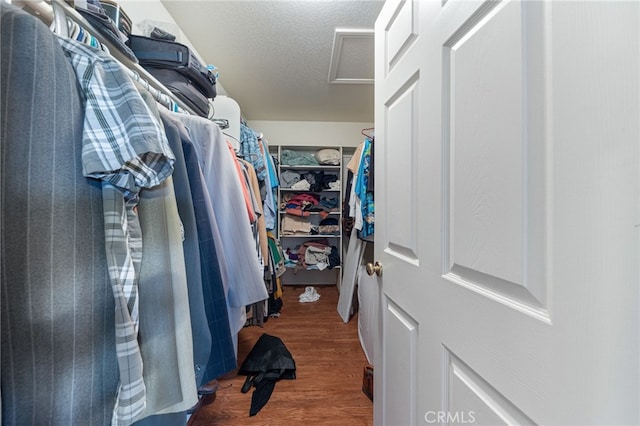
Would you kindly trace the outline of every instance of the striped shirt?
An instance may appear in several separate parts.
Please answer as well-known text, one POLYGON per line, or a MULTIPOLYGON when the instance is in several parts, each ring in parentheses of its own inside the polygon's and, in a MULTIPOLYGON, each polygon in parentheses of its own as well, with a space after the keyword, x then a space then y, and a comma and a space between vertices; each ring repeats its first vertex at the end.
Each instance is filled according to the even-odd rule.
POLYGON ((102 180, 105 239, 108 267, 115 301, 116 317, 115 323, 116 345, 120 377, 120 383, 112 420, 112 425, 128 425, 145 416, 146 392, 142 374, 142 361, 138 339, 139 318, 137 289, 142 250, 142 243, 139 220, 135 210, 140 189, 158 185, 171 175, 175 159, 162 128, 156 120, 119 63, 105 53, 73 40, 58 38, 59 42, 74 68, 84 100, 85 112, 82 147, 83 175, 102 180))

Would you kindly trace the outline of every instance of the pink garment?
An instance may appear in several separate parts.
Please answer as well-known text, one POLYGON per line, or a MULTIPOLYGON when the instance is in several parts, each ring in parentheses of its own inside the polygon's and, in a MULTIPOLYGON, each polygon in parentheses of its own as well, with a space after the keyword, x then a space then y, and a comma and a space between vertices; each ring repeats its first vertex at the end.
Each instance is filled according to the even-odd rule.
POLYGON ((248 184, 246 181, 245 177, 235 151, 231 144, 227 141, 228 148, 230 151, 234 160, 234 164, 240 180, 244 199, 249 217, 250 223, 255 223, 257 219, 256 215, 254 211, 249 193, 248 184))

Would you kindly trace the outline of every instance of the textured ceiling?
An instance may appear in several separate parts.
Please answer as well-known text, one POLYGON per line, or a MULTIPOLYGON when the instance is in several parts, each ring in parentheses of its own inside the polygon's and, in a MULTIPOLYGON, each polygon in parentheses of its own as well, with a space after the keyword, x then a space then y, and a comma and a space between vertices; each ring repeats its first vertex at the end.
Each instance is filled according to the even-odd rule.
MULTIPOLYGON (((370 0, 297 0, 227 1, 161 0, 165 7, 205 61, 218 67, 219 80, 229 95, 240 104, 244 116, 250 120, 329 121, 373 122, 373 84, 329 84, 328 80, 335 29, 372 29, 383 2, 370 0)), ((340 64, 338 69, 349 70, 350 77, 357 72, 358 64, 362 62, 362 78, 372 78, 372 47, 345 48, 342 57, 348 61, 340 64)))

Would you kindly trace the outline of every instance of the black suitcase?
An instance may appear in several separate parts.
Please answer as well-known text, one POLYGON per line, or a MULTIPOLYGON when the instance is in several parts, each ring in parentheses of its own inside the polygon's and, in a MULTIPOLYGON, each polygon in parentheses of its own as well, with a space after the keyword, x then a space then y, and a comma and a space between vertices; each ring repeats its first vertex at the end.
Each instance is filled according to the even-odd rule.
POLYGON ((207 98, 215 99, 216 93, 216 80, 215 75, 196 58, 187 46, 176 42, 134 35, 130 35, 127 43, 138 59, 140 65, 147 69, 151 68, 158 69, 166 69, 175 70, 187 77, 198 90, 207 98))
POLYGON ((193 83, 188 77, 176 70, 170 69, 146 68, 148 72, 167 88, 195 112, 201 116, 207 118, 208 116, 210 107, 209 100, 193 83))

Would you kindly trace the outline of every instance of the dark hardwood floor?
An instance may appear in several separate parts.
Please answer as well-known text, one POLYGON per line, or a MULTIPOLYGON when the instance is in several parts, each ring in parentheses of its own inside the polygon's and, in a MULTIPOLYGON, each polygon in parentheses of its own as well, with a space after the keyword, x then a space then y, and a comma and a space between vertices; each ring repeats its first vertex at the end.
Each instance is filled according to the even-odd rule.
POLYGON ((189 426, 226 425, 371 425, 373 417, 373 404, 362 391, 363 368, 367 361, 359 342, 357 331, 357 317, 352 318, 348 324, 343 323, 337 312, 338 293, 335 286, 315 286, 321 296, 320 300, 312 303, 299 303, 298 297, 305 287, 284 286, 282 314, 279 318, 270 318, 263 327, 246 327, 239 333, 239 366, 263 332, 281 338, 296 362, 296 380, 279 380, 270 399, 258 414, 250 418, 249 411, 253 389, 243 395, 240 390, 245 379, 234 372, 221 379, 213 402, 203 406, 189 419, 189 426))

